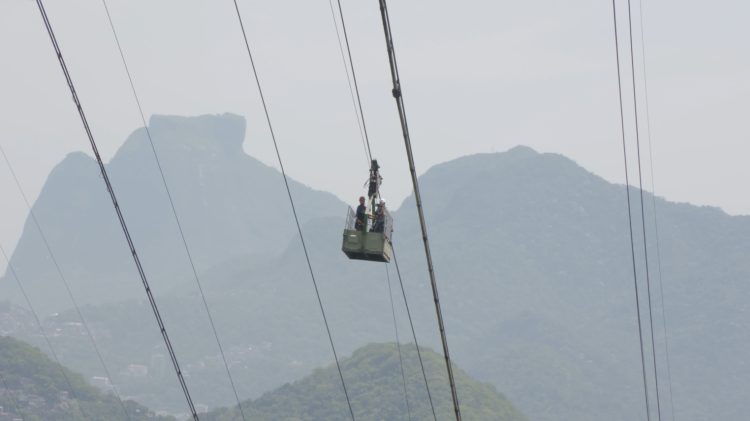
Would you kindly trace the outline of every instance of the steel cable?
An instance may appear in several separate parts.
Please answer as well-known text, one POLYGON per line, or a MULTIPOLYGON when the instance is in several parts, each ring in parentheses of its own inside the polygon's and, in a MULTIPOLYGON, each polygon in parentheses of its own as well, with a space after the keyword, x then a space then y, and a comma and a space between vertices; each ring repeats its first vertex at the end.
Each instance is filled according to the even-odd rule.
MULTIPOLYGON (((336 31, 340 51, 345 68, 354 107, 358 122, 365 147, 365 152, 371 162, 372 160, 371 146, 370 144, 357 79, 347 30, 341 0, 337 0, 337 4, 343 32, 346 49, 346 57, 345 55, 341 40, 333 6, 333 1, 329 0, 334 24, 336 31), (351 92, 353 83, 356 94, 351 92), (349 68, 346 68, 347 64, 347 56, 349 68), (351 71, 351 80, 348 72, 351 71), (353 102, 356 95, 356 104, 353 102)), ((408 397, 407 386, 399 337, 389 273, 387 265, 386 272, 391 306, 402 378, 404 386, 404 398, 406 403, 408 419, 412 420, 411 411, 408 397)), ((431 396, 428 389, 428 396, 430 396, 430 403, 432 408, 431 396)))
POLYGON ((241 403, 238 392, 228 364, 224 350, 217 331, 213 317, 211 312, 189 247, 184 232, 171 192, 168 186, 161 162, 158 156, 151 132, 145 118, 145 115, 128 65, 113 21, 106 0, 101 0, 118 49, 123 66, 128 78, 131 89, 153 156, 174 217, 185 252, 190 264, 191 270, 203 303, 218 349, 238 407, 243 420, 247 420, 243 409, 241 403))
POLYGON ((437 417, 436 412, 428 382, 425 368, 415 330, 412 317, 409 306, 399 266, 395 248, 392 248, 394 261, 400 286, 413 338, 423 378, 428 399, 434 420, 437 421, 437 417))
POLYGON ((369 146, 369 141, 366 137, 362 121, 363 121, 358 111, 357 102, 352 84, 352 80, 350 76, 346 56, 343 47, 340 33, 332 0, 329 0, 329 4, 332 18, 338 42, 338 45, 347 79, 351 100, 359 130, 359 134, 362 141, 367 162, 367 166, 369 166, 372 159, 369 146))
POLYGON ((389 17, 385 0, 379 0, 382 19, 392 78, 393 86, 392 92, 397 105, 412 182, 415 199, 421 230, 422 236, 437 318, 446 366, 455 416, 457 421, 461 421, 460 407, 448 346, 447 338, 441 309, 431 253, 427 233, 427 229, 415 167, 402 92, 398 70, 389 17))
POLYGON ((392 312, 395 335, 401 374, 403 383, 405 404, 407 409, 408 419, 412 420, 410 404, 408 397, 407 385, 401 347, 397 322, 390 277, 388 265, 385 265, 387 278, 387 282, 390 302, 392 312))
POLYGON ((150 304, 169 354, 182 390, 188 404, 191 415, 195 421, 199 420, 189 389, 180 368, 175 352, 168 335, 150 286, 125 220, 116 197, 115 193, 83 109, 53 30, 45 9, 42 0, 35 0, 40 12, 60 65, 90 144, 100 169, 101 174, 107 188, 121 227, 140 278, 142 282, 150 304))
POLYGON ((618 88, 619 108, 625 173, 625 187, 627 199, 628 214, 630 241, 636 308, 640 349, 645 405, 647 420, 650 421, 650 408, 646 370, 646 366, 641 317, 639 291, 638 286, 633 227, 631 205, 629 177, 626 142, 624 112, 620 53, 618 33, 618 25, 616 7, 616 0, 612 0, 614 27, 614 38, 615 44, 618 88))
POLYGON ((637 158, 641 216, 642 236, 644 252, 644 260, 646 277, 648 312, 651 342, 657 411, 658 420, 661 421, 661 412, 660 395, 658 375, 656 353, 654 330, 653 325, 653 312, 649 264, 646 229, 645 211, 643 189, 641 159, 639 119, 634 56, 632 15, 631 0, 627 0, 628 10, 629 38, 633 101, 637 158))
POLYGON ((660 236, 659 232, 654 170, 653 157, 651 120, 650 116, 649 101, 648 80, 646 68, 645 35, 643 9, 642 2, 639 0, 640 33, 641 47, 641 57, 643 77, 644 99, 646 122, 646 132, 648 141, 649 163, 651 178, 652 203, 654 218, 654 236, 656 244, 657 269, 660 298, 660 302, 662 313, 662 326, 664 333, 664 339, 665 355, 671 419, 674 421, 675 417, 671 372, 671 364, 666 312, 664 296, 660 236))
MULTIPOLYGON (((347 53, 357 100, 363 133, 364 133, 364 138, 366 142, 367 154, 372 162, 372 155, 370 143, 366 125, 364 115, 358 84, 349 41, 348 34, 346 29, 345 20, 342 8, 341 0, 337 0, 337 3, 343 31, 347 53)), ((339 38, 339 46, 341 49, 340 36, 339 38)), ((329 0, 330 3, 333 0, 329 0)), ((338 27, 337 29, 337 35, 338 33, 338 27)), ((335 25, 335 18, 334 23, 335 25)))
MULTIPOLYGON (((0 152, 9 170, 23 200, 27 208, 31 219, 36 228, 39 233, 43 243, 63 284, 70 300, 73 305, 78 317, 82 324, 91 343, 100 364, 104 372, 108 379, 112 379, 111 374, 91 331, 88 324, 81 311, 80 307, 75 299, 70 286, 52 250, 48 240, 25 193, 5 151, 1 144, 0 147, 0 152)), ((115 388, 114 393, 127 419, 130 420, 131 418, 126 408, 119 392, 115 388)))
POLYGON ((274 147, 293 215, 306 261, 312 281, 327 333, 329 341, 334 357, 344 393, 352 420, 355 420, 355 417, 337 353, 335 347, 330 328, 325 312, 321 296, 314 273, 302 230, 301 227, 286 173, 284 167, 275 133, 262 89, 257 70, 237 0, 233 0, 234 5, 246 49, 250 62, 252 71, 264 111, 265 116, 274 147))

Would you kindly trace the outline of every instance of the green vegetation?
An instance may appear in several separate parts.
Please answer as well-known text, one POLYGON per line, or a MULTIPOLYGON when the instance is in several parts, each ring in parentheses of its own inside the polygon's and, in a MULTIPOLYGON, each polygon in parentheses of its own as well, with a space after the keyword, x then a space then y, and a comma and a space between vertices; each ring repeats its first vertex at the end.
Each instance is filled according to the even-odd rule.
MULTIPOLYGON (((492 384, 534 421, 627 421, 645 418, 625 188, 594 175, 563 156, 518 147, 502 153, 472 155, 434 166, 421 176, 421 188, 453 361, 475 379, 492 384)), ((256 398, 332 362, 330 349, 279 173, 242 152, 243 124, 237 116, 205 116, 193 118, 155 117, 151 123, 166 175, 241 399, 256 398)), ((644 194, 652 281, 662 272, 676 419, 687 421, 747 419, 750 407, 745 391, 750 390, 750 331, 743 322, 750 310, 750 216, 730 216, 718 209, 657 199, 662 271, 657 270, 652 195, 644 194)), ((38 217, 79 302, 122 393, 155 410, 181 413, 186 406, 134 268, 91 158, 72 154, 52 173, 34 206, 38 217)), ((234 398, 163 190, 142 130, 138 130, 109 163, 120 199, 194 399, 211 409, 233 405, 234 398)), ((346 355, 368 343, 394 341, 384 265, 349 261, 341 252, 344 204, 333 196, 294 183, 293 187, 310 256, 339 352, 346 355)), ((64 364, 90 377, 103 375, 84 333, 62 286, 32 224, 27 225, 12 260, 46 326, 59 334, 51 338, 64 364)), ((395 245, 418 336, 425 346, 440 348, 415 203, 410 198, 394 211, 395 245)), ((46 350, 34 327, 21 312, 0 310, 0 334, 11 334, 46 350)), ((661 397, 668 397, 659 288, 652 283, 661 397)), ((639 280, 646 280, 641 229, 634 229, 639 280)), ((0 283, 0 297, 21 304, 13 280, 6 276, 0 283)), ((399 328, 408 329, 399 290, 395 292, 399 328)), ((384 166, 384 194, 392 184, 405 182, 384 166)), ((640 227, 639 193, 632 189, 634 227, 640 227)))
POLYGON ((0 405, 8 419, 21 418, 27 421, 41 421, 54 420, 59 421, 96 420, 118 421, 123 420, 173 420, 173 418, 156 416, 144 407, 132 401, 124 402, 127 417, 115 395, 102 393, 87 384, 80 375, 54 363, 37 349, 20 341, 7 337, 0 337, 0 405))
MULTIPOLYGON (((343 375, 346 382, 354 413, 357 420, 382 420, 399 421, 416 420, 432 419, 432 415, 415 347, 411 345, 402 345, 409 404, 407 408, 396 343, 384 344, 372 344, 355 351, 352 356, 341 361, 343 375)), ((254 400, 243 401, 243 410, 248 417, 254 420, 285 421, 346 420, 350 418, 338 372, 334 364, 325 368, 316 370, 310 375, 291 384, 287 384, 254 400)), ((467 420, 522 421, 527 420, 506 398, 489 385, 476 382, 461 370, 454 368, 459 392, 463 418, 467 420)), ((453 419, 453 409, 443 357, 430 350, 421 349, 438 420, 453 419)), ((208 421, 235 421, 241 419, 239 411, 235 408, 214 411, 201 418, 208 421)))

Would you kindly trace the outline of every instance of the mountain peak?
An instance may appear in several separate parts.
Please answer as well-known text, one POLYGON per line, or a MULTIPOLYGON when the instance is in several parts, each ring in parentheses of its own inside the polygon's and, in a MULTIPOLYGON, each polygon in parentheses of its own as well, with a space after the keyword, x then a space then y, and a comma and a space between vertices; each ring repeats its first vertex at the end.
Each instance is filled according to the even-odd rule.
MULTIPOLYGON (((547 177, 551 179, 563 176, 568 177, 572 175, 587 177, 591 174, 569 158, 555 153, 540 153, 528 146, 518 145, 504 152, 481 153, 463 156, 453 160, 436 165, 425 172, 421 178, 427 183, 432 182, 442 187, 442 197, 454 190, 463 190, 470 186, 485 183, 481 180, 496 179, 505 181, 513 179, 515 184, 519 178, 528 180, 529 178, 540 181, 547 177)), ((484 186, 490 189, 494 186, 484 186)), ((406 201, 413 200, 407 197, 406 201)))
POLYGON ((528 146, 522 145, 518 145, 514 147, 507 150, 505 154, 509 155, 520 156, 526 157, 536 155, 540 155, 540 153, 528 146))
MULTIPOLYGON (((169 153, 217 153, 231 155, 242 155, 242 146, 244 142, 246 127, 245 118, 235 114, 225 113, 221 114, 187 117, 168 115, 154 115, 150 118, 148 128, 153 141, 158 151, 165 150, 169 153)), ((140 155, 144 153, 151 154, 147 134, 145 128, 140 128, 132 133, 118 151, 114 160, 123 156, 140 155)))
POLYGON ((76 172, 82 169, 88 169, 91 165, 95 164, 95 160, 90 156, 84 152, 80 151, 75 151, 67 154, 62 161, 57 164, 52 171, 57 172, 61 171, 66 172, 72 171, 76 172))
MULTIPOLYGON (((139 238, 139 249, 152 278, 164 280, 171 285, 180 281, 177 271, 184 267, 179 263, 184 256, 169 201, 161 181, 164 177, 182 226, 190 239, 190 248, 198 271, 240 256, 283 250, 296 231, 289 214, 283 212, 288 200, 278 171, 247 155, 242 149, 245 132, 245 118, 232 114, 189 117, 153 116, 148 126, 159 161, 158 168, 145 127, 133 132, 106 166, 131 232, 139 238)), ((76 298, 82 303, 118 300, 137 294, 137 290, 118 290, 116 294, 99 280, 132 276, 132 263, 116 250, 122 249, 122 237, 109 200, 102 185, 96 161, 81 152, 69 155, 51 174, 33 209, 45 228, 45 234, 58 255, 65 275, 84 292, 76 298)), ((48 255, 39 243, 34 225, 27 224, 12 259, 22 278, 30 280, 29 291, 43 287, 44 280, 57 278, 55 267, 39 263, 39 257, 48 255)), ((331 194, 315 191, 293 180, 289 180, 291 190, 306 212, 301 217, 303 223, 315 218, 341 215, 342 203, 331 194)), ((46 291, 36 305, 45 312, 59 311, 68 304, 46 291)), ((10 288, 0 284, 0 297, 5 297, 10 288)))
POLYGON ((187 132, 195 136, 207 137, 212 138, 221 139, 223 144, 229 143, 237 146, 241 146, 244 140, 246 125, 246 119, 242 116, 230 113, 225 113, 221 114, 209 114, 191 117, 168 115, 153 115, 148 122, 153 135, 160 134, 177 132, 187 132))

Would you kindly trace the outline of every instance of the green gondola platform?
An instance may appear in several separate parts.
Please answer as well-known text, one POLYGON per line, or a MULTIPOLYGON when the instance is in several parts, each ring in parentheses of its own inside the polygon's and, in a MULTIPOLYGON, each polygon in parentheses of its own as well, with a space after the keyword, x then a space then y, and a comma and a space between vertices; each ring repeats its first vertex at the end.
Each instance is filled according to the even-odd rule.
POLYGON ((374 261, 377 262, 390 262, 392 254, 392 249, 390 241, 382 232, 364 232, 360 230, 346 229, 343 234, 343 241, 342 250, 350 259, 374 261))

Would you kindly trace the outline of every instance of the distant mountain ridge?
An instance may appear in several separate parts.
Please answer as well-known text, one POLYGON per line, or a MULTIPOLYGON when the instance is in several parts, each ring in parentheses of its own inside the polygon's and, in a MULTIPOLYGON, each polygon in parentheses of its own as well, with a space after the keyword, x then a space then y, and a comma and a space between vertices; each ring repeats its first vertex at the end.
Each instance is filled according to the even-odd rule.
MULTIPOLYGON (((173 199, 197 268, 200 271, 234 257, 254 255, 273 255, 284 248, 294 232, 280 174, 275 170, 246 155, 242 149, 245 131, 245 119, 237 115, 225 114, 194 117, 155 116, 150 119, 149 128, 173 199)), ((137 276, 95 161, 83 153, 71 153, 52 171, 33 207, 65 275, 82 303, 98 303, 140 296, 137 276)), ((107 165, 114 188, 144 265, 157 291, 167 291, 179 281, 190 279, 186 256, 145 131, 142 127, 130 136, 107 165)), ((49 287, 59 284, 59 278, 33 224, 28 220, 11 262, 35 298, 35 305, 45 315, 71 306, 49 287)), ((315 191, 291 179, 291 187, 299 206, 306 208, 301 221, 324 216, 340 215, 345 205, 331 194, 315 191)), ((0 282, 3 296, 18 297, 7 274, 0 282)))
MULTIPOLYGON (((565 419, 626 421, 645 418, 635 308, 625 186, 609 183, 562 156, 518 147, 502 153, 467 156, 432 167, 420 179, 441 300, 452 357, 468 373, 502 392, 532 420, 549 421, 565 419)), ((698 421, 707 419, 744 420, 750 406, 744 395, 750 388, 750 367, 743 363, 750 350, 750 332, 746 323, 750 303, 750 216, 730 216, 715 208, 678 204, 656 197, 665 310, 668 322, 676 419, 698 421)), ((331 362, 331 354, 298 238, 292 228, 273 252, 204 265, 202 280, 225 346, 230 352, 241 397, 258 397, 271 389, 304 377, 314 368, 331 362)), ((302 227, 338 352, 349 353, 368 343, 394 341, 384 265, 346 260, 341 251, 342 204, 334 199, 331 214, 308 218, 302 227)), ((174 342, 195 381, 196 394, 212 407, 232 404, 222 365, 216 363, 216 352, 195 290, 170 288, 189 275, 175 270, 160 287, 160 303, 174 342)), ((145 365, 163 352, 153 322, 144 303, 127 303, 86 307, 84 313, 96 322, 95 333, 118 368, 133 362, 145 365)), ((394 243, 421 346, 440 348, 413 197, 392 213, 395 219, 394 243)), ((668 397, 657 266, 652 195, 644 194, 661 392, 668 397)), ((149 404, 181 405, 179 394, 167 392, 174 379, 154 376, 147 387, 134 383, 126 386, 149 404)), ((66 351, 66 363, 91 375, 96 372, 77 336, 54 338, 66 351)), ((641 232, 635 229, 636 258, 640 291, 646 290, 641 232)), ((180 265, 165 258, 150 263, 158 273, 180 265)), ((408 332, 400 299, 395 291, 399 330, 408 332)), ((58 327, 76 318, 67 311, 47 321, 58 327)), ((640 227, 640 203, 633 201, 634 227, 640 227)), ((273 180, 279 174, 265 172, 253 180, 273 180)), ((268 219, 267 232, 276 230, 276 219, 268 219)), ((311 201, 330 202, 310 191, 311 201)), ((250 237, 260 249, 264 237, 250 237)), ((195 162, 181 173, 197 172, 195 162)), ((662 400, 665 417, 672 411, 662 400)), ((648 371, 651 394, 653 390, 653 375, 648 371)), ((147 211, 135 219, 154 217, 147 211)), ((90 264, 72 255, 72 262, 90 264)), ((395 274, 392 267, 389 274, 395 288, 395 274)), ((641 309, 648 308, 642 291, 641 309)))
MULTIPOLYGON (((504 153, 472 155, 435 166, 421 177, 426 214, 454 358, 480 379, 493 383, 535 420, 580 419, 596 420, 604 413, 612 420, 645 418, 640 367, 625 186, 611 184, 560 155, 518 147, 504 153)), ((742 420, 747 407, 737 391, 750 389, 742 356, 750 353, 750 333, 742 327, 750 297, 750 216, 730 216, 719 209, 674 203, 655 197, 661 250, 657 259, 653 195, 644 192, 656 346, 663 415, 672 414, 667 402, 667 374, 659 279, 663 280, 665 311, 667 317, 676 419, 742 420), (721 351, 711 349, 714 343, 721 343, 721 351), (720 351, 722 360, 711 357, 720 351)), ((402 262, 420 261, 420 232, 413 216, 416 212, 411 198, 394 215, 401 223, 396 239, 402 251, 402 262)), ((648 308, 644 254, 638 189, 631 188, 635 251, 642 310, 648 308)), ((405 265, 407 277, 422 277, 419 265, 405 265)), ((651 395, 654 387, 652 369, 648 369, 651 395)), ((646 352, 650 354, 650 338, 646 332, 646 352)))

